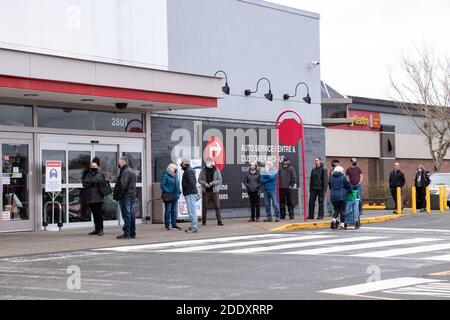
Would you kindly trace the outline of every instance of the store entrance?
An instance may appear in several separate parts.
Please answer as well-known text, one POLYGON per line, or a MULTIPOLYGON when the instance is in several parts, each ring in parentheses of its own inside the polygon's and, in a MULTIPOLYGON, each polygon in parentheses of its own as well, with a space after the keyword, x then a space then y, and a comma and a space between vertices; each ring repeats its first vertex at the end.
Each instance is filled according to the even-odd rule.
MULTIPOLYGON (((92 225, 92 218, 90 210, 85 201, 85 191, 82 185, 82 172, 90 166, 90 161, 97 156, 101 162, 101 170, 114 188, 119 173, 118 160, 121 156, 127 156, 130 162, 130 166, 135 172, 137 176, 137 196, 135 208, 136 218, 143 218, 142 203, 146 199, 142 199, 143 191, 145 184, 143 171, 144 167, 144 144, 143 139, 109 138, 94 137, 54 136, 40 136, 40 147, 42 186, 41 206, 43 218, 46 213, 49 228, 56 228, 60 215, 65 227, 86 227, 92 225), (44 208, 46 202, 51 201, 50 194, 45 192, 45 163, 49 160, 62 161, 62 190, 56 199, 62 206, 61 214, 58 208, 53 212, 51 207, 44 208)), ((103 207, 104 211, 105 225, 117 225, 121 223, 120 207, 110 194, 105 199, 103 207)))
POLYGON ((0 220, 0 232, 23 231, 28 231, 33 230, 32 199, 30 196, 30 169, 32 166, 32 140, 12 138, 0 138, 0 151, 2 162, 2 182, 0 185, 0 206, 2 209, 0 220))

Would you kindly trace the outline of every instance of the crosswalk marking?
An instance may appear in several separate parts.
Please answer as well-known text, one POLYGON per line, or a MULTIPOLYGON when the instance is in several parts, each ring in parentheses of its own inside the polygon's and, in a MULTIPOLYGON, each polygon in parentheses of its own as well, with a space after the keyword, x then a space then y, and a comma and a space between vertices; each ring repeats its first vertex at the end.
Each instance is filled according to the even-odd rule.
POLYGON ((342 295, 358 295, 367 293, 397 288, 420 284, 431 283, 436 282, 440 282, 440 280, 429 279, 421 278, 406 277, 400 278, 365 283, 351 286, 337 288, 321 291, 323 293, 342 295))
POLYGON ((423 258, 423 260, 427 260, 438 261, 450 262, 450 254, 448 254, 446 255, 435 256, 431 257, 423 258))
POLYGON ((237 242, 231 243, 223 243, 210 245, 196 246, 180 248, 159 250, 158 252, 179 252, 177 253, 186 252, 190 252, 203 251, 217 249, 248 246, 255 245, 267 244, 276 243, 286 242, 301 241, 306 240, 328 238, 333 236, 326 235, 312 235, 310 236, 301 236, 284 238, 278 239, 280 238, 262 240, 250 241, 237 242))
MULTIPOLYGON (((358 237, 339 239, 324 240, 320 241, 306 242, 293 243, 293 244, 278 245, 267 247, 261 247, 233 250, 221 251, 224 253, 243 254, 247 254, 261 252, 272 251, 276 250, 289 249, 301 247, 308 247, 318 245, 322 245, 342 243, 370 240, 382 239, 384 237, 362 236, 363 237, 358 237)), ((282 254, 293 254, 288 252, 282 254)))
POLYGON ((123 252, 136 251, 150 249, 156 249, 169 247, 180 246, 184 246, 200 244, 220 242, 229 242, 234 241, 254 239, 263 238, 280 238, 291 237, 291 234, 259 234, 261 235, 239 236, 218 238, 206 239, 187 240, 170 242, 163 243, 159 243, 140 245, 126 246, 106 248, 94 249, 97 251, 112 251, 123 252))
POLYGON ((287 254, 310 255, 316 255, 330 253, 347 251, 374 248, 385 247, 390 246, 403 245, 435 241, 439 239, 429 238, 412 238, 414 239, 391 240, 385 241, 364 243, 344 246, 337 246, 322 248, 296 251, 285 253, 287 254))
POLYGON ((351 255, 353 257, 364 257, 381 258, 392 257, 410 254, 421 253, 425 252, 442 250, 446 249, 450 249, 450 243, 443 243, 445 244, 440 244, 421 246, 405 248, 385 250, 351 255))

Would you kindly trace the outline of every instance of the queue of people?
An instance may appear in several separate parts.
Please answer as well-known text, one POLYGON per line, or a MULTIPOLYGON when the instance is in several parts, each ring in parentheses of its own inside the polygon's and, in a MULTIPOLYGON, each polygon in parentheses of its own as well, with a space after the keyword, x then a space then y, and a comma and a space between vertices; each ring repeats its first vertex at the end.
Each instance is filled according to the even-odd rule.
MULTIPOLYGON (((202 210, 202 226, 207 224, 208 205, 213 204, 218 226, 223 226, 219 193, 223 180, 221 172, 212 158, 208 158, 197 179, 189 159, 182 159, 180 165, 183 172, 181 181, 179 181, 177 164, 169 164, 161 179, 162 198, 164 205, 164 225, 166 230, 182 231, 177 222, 179 196, 183 194, 191 224, 186 233, 198 233, 197 205, 198 195, 197 183, 201 186, 202 210)), ((297 188, 297 178, 295 170, 288 157, 283 157, 279 170, 268 160, 263 168, 259 168, 256 162, 252 162, 242 181, 247 191, 250 207, 250 215, 249 222, 261 222, 261 196, 263 195, 266 214, 264 222, 278 222, 288 216, 292 221, 295 217, 294 210, 294 192, 297 188)), ((129 166, 128 157, 120 157, 119 162, 120 172, 113 191, 101 170, 100 159, 96 157, 82 175, 82 184, 84 188, 84 201, 92 213, 95 228, 89 235, 104 236, 103 218, 104 214, 103 207, 105 197, 113 193, 113 199, 118 202, 124 223, 123 232, 117 239, 132 239, 136 237, 136 228, 134 204, 136 197, 136 174, 129 166)), ((338 227, 338 217, 343 225, 345 214, 346 194, 356 190, 360 199, 362 199, 362 184, 364 176, 356 158, 351 159, 352 165, 345 171, 337 159, 332 161, 329 175, 320 157, 315 157, 315 167, 311 171, 309 187, 309 211, 308 219, 315 219, 316 200, 318 204, 318 220, 324 219, 324 203, 327 190, 331 190, 327 202, 328 212, 332 217, 332 226, 338 227)), ((421 164, 417 169, 414 181, 417 194, 417 208, 424 212, 426 207, 425 192, 430 182, 430 174, 421 164)), ((405 186, 406 180, 399 163, 395 163, 389 178, 389 186, 394 203, 397 203, 397 189, 405 186)), ((360 215, 362 212, 362 201, 359 201, 360 215)))

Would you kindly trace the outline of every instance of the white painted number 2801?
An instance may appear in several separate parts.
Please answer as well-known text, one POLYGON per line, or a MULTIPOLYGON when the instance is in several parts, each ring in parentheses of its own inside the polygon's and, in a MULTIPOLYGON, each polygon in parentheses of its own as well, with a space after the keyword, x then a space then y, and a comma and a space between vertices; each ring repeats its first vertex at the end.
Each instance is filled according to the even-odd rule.
POLYGON ((127 124, 127 119, 125 118, 112 118, 112 126, 115 127, 125 127, 127 124))

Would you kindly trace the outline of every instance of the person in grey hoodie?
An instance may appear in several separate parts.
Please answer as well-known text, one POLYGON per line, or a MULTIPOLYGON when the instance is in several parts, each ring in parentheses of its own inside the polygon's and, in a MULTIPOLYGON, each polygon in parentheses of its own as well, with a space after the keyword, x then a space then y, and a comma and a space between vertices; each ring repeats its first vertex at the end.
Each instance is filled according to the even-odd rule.
POLYGON ((281 167, 279 169, 279 187, 280 207, 281 219, 286 219, 286 205, 288 210, 290 220, 294 220, 294 212, 293 191, 296 186, 296 175, 294 167, 291 164, 289 157, 284 156, 281 167))
POLYGON ((218 223, 219 226, 223 226, 221 214, 219 194, 221 183, 222 185, 222 177, 221 173, 217 168, 213 159, 209 158, 206 161, 206 166, 201 170, 198 181, 202 188, 202 225, 206 225, 207 215, 207 207, 210 201, 212 202, 215 210, 218 223))
POLYGON ((260 222, 260 190, 261 186, 260 181, 260 171, 258 167, 256 162, 252 162, 249 169, 246 173, 244 180, 244 184, 247 190, 248 196, 250 201, 251 213, 251 217, 249 222, 260 222))

